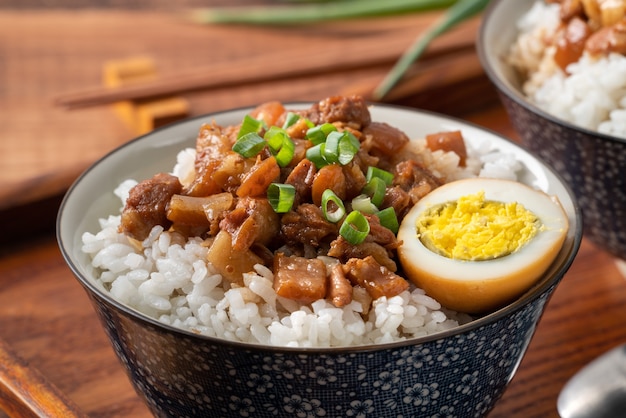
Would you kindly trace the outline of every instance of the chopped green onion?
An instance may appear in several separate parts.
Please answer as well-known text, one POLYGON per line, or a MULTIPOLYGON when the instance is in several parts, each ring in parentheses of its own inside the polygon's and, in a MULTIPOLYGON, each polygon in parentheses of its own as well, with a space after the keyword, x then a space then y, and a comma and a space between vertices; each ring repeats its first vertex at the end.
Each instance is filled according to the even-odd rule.
POLYGON ((337 129, 333 124, 329 123, 326 123, 313 127, 308 130, 305 137, 315 145, 317 145, 325 142, 328 135, 332 132, 336 131, 337 129))
POLYGON ((339 145, 339 154, 338 158, 340 164, 345 165, 350 163, 359 150, 360 146, 359 140, 351 133, 347 131, 344 131, 341 139, 339 145))
POLYGON ((369 234, 370 228, 369 222, 362 213, 354 209, 345 219, 340 228, 339 234, 352 245, 357 245, 363 242, 369 234))
POLYGON ((342 219, 345 214, 345 207, 342 200, 330 189, 326 189, 322 195, 322 201, 321 206, 324 217, 330 222, 335 223, 342 219), (334 210, 329 210, 329 205, 334 204, 337 208, 334 210))
POLYGON ((283 143, 280 149, 275 155, 277 162, 280 167, 286 167, 292 160, 294 156, 295 150, 295 145, 291 139, 286 135, 283 140, 283 143))
POLYGON ((364 194, 360 194, 362 195, 357 196, 352 200, 351 205, 352 203, 352 208, 366 214, 374 214, 378 212, 378 207, 373 204, 370 197, 364 194))
POLYGON ((286 213, 292 208, 295 197, 295 187, 289 184, 271 183, 268 188, 267 193, 268 201, 276 213, 286 213))
POLYGON ((359 150, 360 144, 357 138, 348 131, 340 132, 335 131, 328 134, 326 141, 325 149, 323 155, 328 163, 338 163, 342 165, 348 164, 354 157, 359 150))
POLYGON ((374 166, 369 166, 366 175, 366 181, 370 181, 374 177, 380 178, 384 181, 386 186, 390 186, 392 184, 394 176, 392 173, 374 166))
POLYGON ((267 144, 266 141, 255 132, 249 132, 238 139, 235 143, 232 148, 233 151, 238 153, 244 157, 247 158, 253 157, 260 153, 267 144))
POLYGON ((317 169, 318 169, 329 164, 325 159, 323 155, 325 147, 325 143, 322 143, 309 148, 306 151, 306 158, 312 162, 313 162, 317 169))
POLYGON ((343 133, 337 132, 331 132, 326 139, 323 156, 329 164, 338 163, 339 161, 339 144, 343 133))
POLYGON ((376 213, 376 216, 379 218, 381 225, 390 230, 395 234, 398 234, 399 225, 395 210, 393 207, 388 207, 376 213))
POLYGON ((295 145, 285 130, 279 127, 273 126, 265 133, 265 138, 272 152, 275 156, 279 166, 284 167, 288 165, 293 158, 295 150, 295 145))
POLYGON ((276 126, 273 126, 265 133, 264 138, 267 141, 268 145, 273 152, 277 152, 281 147, 283 142, 283 138, 288 135, 284 129, 276 126))
POLYGON ((363 189, 363 193, 371 198, 371 202, 378 208, 383 202, 385 195, 386 189, 386 185, 384 180, 378 177, 372 177, 363 189))
MULTIPOLYGON (((340 132, 335 130, 328 133, 324 141, 317 144, 312 147, 307 149, 306 158, 314 162, 318 169, 326 165, 338 163, 338 164, 345 165, 352 161, 359 149, 360 143, 356 137, 348 131, 340 132)), ((316 133, 313 133, 310 140, 313 142, 318 140, 324 135, 316 133)), ((327 124, 334 128, 333 125, 327 124)), ((323 132, 322 130, 317 132, 323 132)))
POLYGON ((288 112, 286 116, 285 121, 282 127, 283 129, 287 129, 293 125, 300 119, 300 115, 297 114, 292 112, 288 112))
POLYGON ((241 125, 238 133, 237 138, 238 139, 244 136, 249 133, 259 133, 261 129, 265 127, 264 121, 253 118, 249 115, 245 115, 241 125))

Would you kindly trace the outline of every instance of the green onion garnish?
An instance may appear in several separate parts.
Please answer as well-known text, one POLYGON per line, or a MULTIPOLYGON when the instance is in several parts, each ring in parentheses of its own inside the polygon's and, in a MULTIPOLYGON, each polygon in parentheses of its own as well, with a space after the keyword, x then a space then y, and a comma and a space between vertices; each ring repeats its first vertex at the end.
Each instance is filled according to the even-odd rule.
POLYGON ((255 132, 250 132, 238 138, 231 149, 246 158, 253 157, 260 153, 267 144, 265 140, 255 132))
POLYGON ((395 210, 393 207, 388 207, 376 213, 376 216, 379 218, 381 225, 392 231, 395 234, 397 234, 399 227, 399 225, 395 210))
POLYGON ((285 130, 279 127, 273 126, 266 133, 264 137, 268 144, 270 149, 275 156, 279 166, 284 167, 288 165, 293 158, 295 150, 295 145, 285 130))
POLYGON ((339 161, 339 145, 342 135, 340 132, 331 132, 326 139, 323 156, 329 164, 338 163, 339 161))
POLYGON ((376 177, 382 179, 385 183, 386 186, 390 186, 392 184, 394 176, 392 173, 374 166, 369 166, 366 175, 366 181, 369 182, 372 178, 376 177))
POLYGON ((363 242, 369 234, 370 228, 369 223, 363 214, 357 210, 353 210, 345 219, 340 228, 339 234, 352 245, 357 245, 363 242))
POLYGON ((237 138, 238 139, 244 136, 249 133, 259 133, 260 131, 265 125, 263 121, 254 118, 249 115, 245 115, 241 125, 238 133, 237 138))
POLYGON ((337 131, 337 128, 333 124, 329 123, 326 123, 313 127, 308 130, 305 137, 315 145, 317 145, 325 142, 328 135, 332 132, 337 131))
POLYGON ((378 177, 372 177, 363 189, 363 193, 371 198, 371 202, 378 208, 383 202, 385 195, 386 189, 386 185, 384 180, 378 177))
POLYGON ((378 207, 373 204, 370 197, 364 194, 360 194, 362 195, 357 196, 352 200, 351 205, 352 203, 352 208, 366 214, 374 214, 378 212, 378 207))
POLYGON ((340 164, 345 165, 350 163, 359 150, 360 146, 359 140, 351 133, 347 131, 342 132, 342 137, 339 143, 339 154, 338 158, 340 164))
POLYGON ((328 163, 338 163, 342 165, 348 164, 354 157, 359 150, 360 144, 357 138, 348 131, 340 132, 335 131, 328 134, 326 141, 325 149, 323 155, 328 163))
POLYGON ((286 213, 292 208, 295 197, 295 187, 289 184, 271 183, 268 188, 267 193, 268 201, 276 213, 286 213))
POLYGON ((288 112, 286 116, 285 121, 282 127, 283 129, 287 129, 293 125, 300 119, 300 115, 296 114, 292 112, 288 112))
POLYGON ((329 164, 325 159, 323 155, 325 147, 325 143, 322 143, 309 148, 306 151, 306 158, 312 162, 313 162, 317 169, 319 169, 329 164))
POLYGON ((342 219, 345 214, 345 207, 342 200, 330 189, 326 189, 322 195, 322 201, 321 206, 324 217, 330 222, 335 223, 342 219), (330 210, 329 206, 331 204, 337 207, 334 210, 330 210))

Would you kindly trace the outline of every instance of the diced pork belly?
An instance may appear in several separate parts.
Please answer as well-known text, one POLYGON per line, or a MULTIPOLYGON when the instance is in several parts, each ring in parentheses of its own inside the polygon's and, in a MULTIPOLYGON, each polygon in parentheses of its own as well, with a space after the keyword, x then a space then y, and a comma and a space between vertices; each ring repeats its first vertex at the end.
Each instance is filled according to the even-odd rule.
POLYGON ((459 166, 466 166, 467 152, 464 140, 461 131, 445 131, 427 135, 425 139, 428 148, 433 151, 440 150, 446 152, 455 152, 459 157, 459 166))
POLYGON ((326 266, 322 260, 316 258, 312 259, 294 256, 287 256, 280 253, 275 256, 274 263, 274 289, 278 295, 289 299, 298 301, 302 303, 310 303, 316 300, 325 298, 328 286, 326 266))
POLYGON ((321 210, 317 205, 306 203, 298 206, 295 211, 290 211, 282 216, 281 225, 281 238, 288 244, 302 244, 309 245, 316 248, 329 236, 336 236, 338 232, 338 226, 325 219, 321 210))
POLYGON ((397 275, 378 263, 373 257, 369 256, 363 259, 357 258, 350 259, 344 266, 344 272, 353 285, 357 285, 366 289, 374 300, 382 296, 389 297, 395 296, 408 289, 409 285, 405 279, 397 275))
POLYGON ((410 210, 411 199, 408 193, 398 186, 394 186, 392 187, 387 187, 383 201, 382 206, 384 208, 393 207, 399 221, 403 218, 409 208, 410 210))
POLYGON ((413 205, 420 199, 431 191, 443 184, 443 181, 434 176, 431 171, 427 169, 417 162, 413 160, 406 160, 395 165, 393 184, 400 187, 409 194, 413 205))
POLYGON ((376 155, 383 155, 389 157, 396 156, 409 141, 409 137, 402 131, 383 122, 372 122, 363 129, 363 145, 372 153, 376 155))
POLYGON ((350 281, 345 276, 342 265, 340 263, 336 263, 331 269, 329 277, 328 298, 335 307, 342 307, 348 305, 352 300, 353 289, 350 281))
POLYGON ((263 264, 264 260, 256 254, 251 249, 239 250, 233 249, 232 237, 227 231, 221 230, 212 241, 207 253, 207 260, 224 279, 240 286, 244 286, 243 274, 253 271, 255 264, 263 264))
POLYGON ((280 216, 275 212, 266 198, 255 198, 247 197, 239 199, 234 209, 226 215, 219 225, 221 230, 229 232, 232 237, 232 246, 235 251, 247 250, 255 243, 263 245, 269 244, 273 238, 277 235, 280 229, 280 216))
POLYGON ((333 96, 314 104, 309 110, 304 113, 304 116, 310 119, 313 123, 317 124, 341 122, 352 128, 359 130, 371 123, 371 116, 367 104, 363 98, 359 96, 351 96, 347 97, 341 96, 333 96))
POLYGON ((327 254, 329 256, 337 258, 343 262, 347 262, 350 258, 360 258, 371 257, 376 260, 378 264, 382 265, 389 270, 393 272, 397 271, 397 265, 391 257, 390 252, 380 244, 370 241, 366 241, 357 245, 354 245, 345 240, 342 236, 339 236, 331 242, 330 248, 327 254))
POLYGON ((176 194, 180 194, 182 190, 182 186, 178 178, 166 173, 160 173, 147 180, 141 182, 131 189, 121 216, 119 231, 134 239, 141 241, 148 237, 150 232, 154 226, 160 225, 167 229, 171 226, 172 222, 167 217, 167 207, 172 196, 176 194))
POLYGON ((317 170, 313 162, 307 159, 302 159, 293 169, 286 178, 285 183, 294 186, 296 193, 294 200, 294 207, 297 207, 302 202, 310 201, 311 197, 311 189, 317 170))

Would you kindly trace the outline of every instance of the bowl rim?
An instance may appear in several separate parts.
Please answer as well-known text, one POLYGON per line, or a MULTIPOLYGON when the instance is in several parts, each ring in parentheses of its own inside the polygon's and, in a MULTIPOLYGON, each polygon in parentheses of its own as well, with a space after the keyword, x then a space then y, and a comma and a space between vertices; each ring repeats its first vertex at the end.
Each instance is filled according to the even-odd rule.
MULTIPOLYGON (((229 340, 222 338, 209 336, 160 322, 157 318, 151 317, 117 300, 109 293, 102 290, 83 275, 62 237, 62 225, 65 207, 72 198, 74 191, 85 177, 105 160, 126 148, 153 135, 175 127, 179 125, 216 117, 227 113, 252 110, 255 106, 243 106, 204 114, 189 118, 160 127, 148 133, 138 136, 111 150, 93 163, 78 176, 65 193, 58 210, 55 231, 59 248, 64 259, 70 270, 91 299, 100 299, 99 303, 105 302, 135 321, 146 324, 160 332, 168 332, 188 338, 199 339, 217 346, 226 346, 246 350, 250 352, 266 352, 290 354, 322 354, 363 353, 396 349, 437 341, 451 336, 458 335, 492 324, 505 317, 520 310, 540 297, 551 287, 559 283, 573 262, 579 250, 582 241, 583 231, 582 211, 571 189, 554 169, 546 164, 536 155, 531 156, 540 162, 543 169, 552 174, 559 182, 572 202, 573 214, 576 221, 572 234, 571 244, 564 256, 563 262, 549 277, 539 281, 514 301, 494 311, 478 317, 469 322, 450 329, 427 335, 393 342, 330 347, 289 347, 229 340)), ((384 107, 390 110, 395 109, 420 114, 429 117, 441 118, 473 128, 495 136, 526 152, 525 148, 493 130, 459 118, 427 110, 413 108, 400 105, 375 103, 368 102, 368 106, 384 107)), ((312 105, 311 101, 282 102, 285 107, 312 105)))
MULTIPOLYGON (((484 11, 480 23, 476 45, 476 49, 479 59, 486 74, 493 84, 505 95, 514 102, 528 111, 564 128, 574 131, 578 131, 590 137, 597 137, 597 138, 626 145, 626 138, 613 136, 583 127, 574 124, 570 122, 556 117, 529 101, 521 91, 513 86, 511 82, 504 77, 500 77, 498 72, 492 65, 492 59, 502 59, 489 51, 486 40, 488 28, 493 21, 492 17, 499 11, 499 7, 506 7, 501 4, 507 4, 511 5, 516 4, 518 0, 515 2, 504 0, 493 0, 488 5, 484 11)), ((531 5, 535 2, 540 0, 525 0, 531 5)))

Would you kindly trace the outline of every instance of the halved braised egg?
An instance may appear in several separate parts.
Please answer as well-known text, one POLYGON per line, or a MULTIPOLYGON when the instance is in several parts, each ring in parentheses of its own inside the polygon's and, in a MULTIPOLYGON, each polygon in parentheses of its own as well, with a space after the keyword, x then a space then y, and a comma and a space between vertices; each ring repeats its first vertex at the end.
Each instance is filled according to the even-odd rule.
POLYGON ((404 218, 399 229, 398 238, 402 243, 398 250, 399 259, 406 276, 447 308, 468 313, 482 313, 498 308, 521 294, 532 286, 549 267, 562 247, 568 227, 567 215, 556 198, 519 182, 497 179, 473 178, 451 182, 435 189, 419 201, 404 218))

